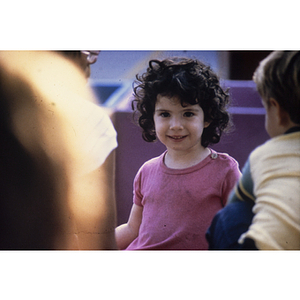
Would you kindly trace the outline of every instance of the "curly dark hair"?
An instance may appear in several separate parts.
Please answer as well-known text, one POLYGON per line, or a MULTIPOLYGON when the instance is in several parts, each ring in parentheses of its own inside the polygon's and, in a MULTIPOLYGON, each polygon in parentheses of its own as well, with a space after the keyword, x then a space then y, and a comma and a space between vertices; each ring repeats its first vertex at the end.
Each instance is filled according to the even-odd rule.
POLYGON ((229 97, 228 90, 224 91, 220 85, 219 79, 209 66, 207 66, 198 60, 194 59, 175 57, 177 58, 169 58, 162 60, 150 60, 149 65, 146 72, 141 75, 137 73, 133 88, 133 94, 132 109, 139 114, 138 123, 143 130, 142 136, 145 141, 152 142, 156 140, 154 117, 155 105, 159 94, 170 97, 177 96, 181 101, 181 105, 190 104, 192 105, 199 104, 204 113, 204 121, 210 122, 209 126, 203 130, 201 145, 206 147, 210 144, 215 144, 219 142, 222 132, 230 127, 231 121, 227 108, 229 103, 229 97))

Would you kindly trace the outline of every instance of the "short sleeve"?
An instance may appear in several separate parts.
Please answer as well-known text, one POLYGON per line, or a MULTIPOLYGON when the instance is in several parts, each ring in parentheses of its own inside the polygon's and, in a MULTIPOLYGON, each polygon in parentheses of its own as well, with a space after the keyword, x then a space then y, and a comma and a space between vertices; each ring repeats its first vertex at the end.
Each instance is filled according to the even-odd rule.
POLYGON ((142 169, 140 169, 137 173, 134 180, 133 189, 133 203, 139 206, 143 206, 142 203, 143 196, 141 190, 141 177, 142 169))
POLYGON ((223 206, 225 206, 229 197, 230 194, 239 180, 241 176, 241 172, 240 172, 238 163, 232 158, 230 158, 230 163, 228 169, 228 171, 225 177, 225 179, 223 183, 222 191, 223 197, 223 206))

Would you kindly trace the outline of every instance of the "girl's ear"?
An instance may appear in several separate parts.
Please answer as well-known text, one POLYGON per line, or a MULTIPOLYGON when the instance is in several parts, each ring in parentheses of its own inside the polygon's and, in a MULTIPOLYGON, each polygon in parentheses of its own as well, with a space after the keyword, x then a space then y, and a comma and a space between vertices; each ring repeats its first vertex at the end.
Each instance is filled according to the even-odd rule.
POLYGON ((210 124, 212 122, 205 121, 204 124, 204 128, 207 128, 210 124))

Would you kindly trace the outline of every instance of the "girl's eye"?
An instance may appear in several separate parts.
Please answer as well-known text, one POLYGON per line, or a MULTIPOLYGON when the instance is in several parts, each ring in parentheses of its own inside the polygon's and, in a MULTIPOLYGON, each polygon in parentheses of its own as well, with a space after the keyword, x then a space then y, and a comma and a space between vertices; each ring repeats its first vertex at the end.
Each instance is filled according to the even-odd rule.
POLYGON ((190 117, 194 116, 194 113, 192 112, 185 112, 184 115, 186 117, 190 117))
POLYGON ((164 118, 171 116, 170 115, 170 114, 166 112, 163 112, 159 115, 162 116, 164 118))

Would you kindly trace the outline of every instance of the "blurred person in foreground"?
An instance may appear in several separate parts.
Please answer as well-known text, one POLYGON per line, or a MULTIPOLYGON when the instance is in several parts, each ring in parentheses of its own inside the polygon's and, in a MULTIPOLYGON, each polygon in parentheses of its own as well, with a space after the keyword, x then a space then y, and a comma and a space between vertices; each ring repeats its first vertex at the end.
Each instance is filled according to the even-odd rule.
POLYGON ((250 155, 243 169, 243 175, 228 201, 228 205, 217 213, 206 235, 209 245, 209 249, 281 250, 300 250, 300 51, 275 51, 262 60, 253 77, 264 106, 266 110, 265 127, 271 139, 254 150, 250 155))
POLYGON ((0 54, 0 111, 1 115, 0 126, 1 153, 0 166, 0 215, 0 249, 12 250, 71 249, 116 249, 114 230, 116 221, 112 153, 116 146, 116 134, 109 118, 95 102, 93 94, 86 84, 86 79, 79 68, 55 52, 38 51, 34 52, 22 51, 2 52, 0 54))
POLYGON ((73 50, 75 51, 69 50, 60 51, 56 51, 61 54, 68 59, 74 62, 79 68, 87 79, 89 78, 91 74, 90 65, 96 63, 100 51, 96 50, 73 50))

